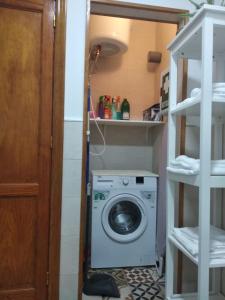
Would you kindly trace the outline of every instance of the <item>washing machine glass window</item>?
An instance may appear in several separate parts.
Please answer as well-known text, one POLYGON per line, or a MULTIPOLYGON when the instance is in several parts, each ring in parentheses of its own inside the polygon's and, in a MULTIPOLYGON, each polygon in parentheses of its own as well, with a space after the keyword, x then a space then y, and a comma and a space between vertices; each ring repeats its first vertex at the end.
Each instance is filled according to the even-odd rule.
POLYGON ((109 218, 108 216, 110 227, 111 225, 112 230, 119 234, 126 235, 131 233, 135 231, 139 226, 141 222, 141 216, 142 218, 141 212, 138 206, 132 202, 131 203, 128 199, 127 201, 121 201, 115 204, 114 204, 109 213, 109 218))
POLYGON ((110 199, 105 206, 102 213, 102 225, 105 231, 109 237, 118 242, 123 242, 125 243, 133 241, 140 237, 144 232, 146 228, 147 224, 147 217, 145 214, 146 208, 144 204, 141 199, 133 195, 127 194, 120 194, 110 199))

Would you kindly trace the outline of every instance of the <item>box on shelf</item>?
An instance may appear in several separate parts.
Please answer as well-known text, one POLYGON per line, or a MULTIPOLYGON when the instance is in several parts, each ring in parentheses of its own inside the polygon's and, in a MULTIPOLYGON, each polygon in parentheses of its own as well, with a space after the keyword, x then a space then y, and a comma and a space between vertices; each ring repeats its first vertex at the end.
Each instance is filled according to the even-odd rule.
POLYGON ((146 121, 161 121, 160 104, 156 104, 152 106, 143 111, 143 120, 146 121))

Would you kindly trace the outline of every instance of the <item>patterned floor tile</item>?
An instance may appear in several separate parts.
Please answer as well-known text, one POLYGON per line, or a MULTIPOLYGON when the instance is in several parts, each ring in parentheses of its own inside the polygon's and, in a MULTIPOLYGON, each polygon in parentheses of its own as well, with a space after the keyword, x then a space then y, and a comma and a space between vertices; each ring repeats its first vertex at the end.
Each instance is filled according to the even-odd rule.
MULTIPOLYGON (((127 287, 120 288, 120 300, 133 300, 132 293, 131 295, 131 290, 130 286, 125 286, 127 287)), ((111 300, 111 299, 113 300, 113 298, 109 299, 111 300)), ((114 300, 116 300, 115 297, 114 300)))
POLYGON ((155 267, 150 267, 146 268, 136 268, 128 269, 124 270, 124 273, 127 280, 128 285, 131 287, 131 292, 134 300, 142 300, 140 299, 147 300, 160 299, 164 299, 165 289, 165 280, 163 276, 159 276, 155 267))
POLYGON ((149 267, 149 272, 150 272, 152 277, 154 281, 154 282, 158 282, 165 283, 165 279, 164 276, 159 277, 161 276, 159 276, 156 268, 155 267, 151 267, 150 269, 149 267))
MULTIPOLYGON (((133 268, 113 269, 105 269, 91 270, 88 272, 89 276, 93 273, 104 273, 112 275, 115 280, 118 287, 120 291, 120 300, 163 300, 165 292, 165 280, 163 276, 159 276, 155 267, 141 267, 137 268, 133 268)), ((112 300, 117 298, 99 298, 105 300, 112 300)), ((92 300, 92 298, 89 299, 92 300)))
POLYGON ((133 298, 133 300, 163 300, 164 298, 164 290, 160 285, 153 282, 151 283, 147 283, 131 284, 131 291, 133 298))
POLYGON ((124 271, 125 277, 128 283, 141 283, 152 282, 153 280, 152 275, 150 271, 150 268, 132 268, 130 269, 125 269, 124 271))

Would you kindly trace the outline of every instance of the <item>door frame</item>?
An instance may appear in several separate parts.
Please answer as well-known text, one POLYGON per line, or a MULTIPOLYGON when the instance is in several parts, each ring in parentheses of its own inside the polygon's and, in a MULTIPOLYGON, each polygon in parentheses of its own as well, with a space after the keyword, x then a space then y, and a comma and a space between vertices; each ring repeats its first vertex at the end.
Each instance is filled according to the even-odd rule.
POLYGON ((61 220, 62 190, 62 180, 63 158, 63 144, 64 122, 64 94, 65 72, 65 59, 66 37, 66 16, 67 0, 55 0, 55 7, 56 21, 54 45, 53 80, 53 101, 52 124, 52 155, 51 176, 50 199, 50 216, 49 239, 49 268, 47 276, 48 292, 48 300, 58 300, 59 298, 60 259, 61 220))
MULTIPOLYGON (((168 7, 159 7, 148 5, 134 3, 130 3, 116 0, 87 0, 88 4, 87 6, 86 43, 85 70, 85 87, 83 113, 83 128, 82 173, 82 186, 81 197, 80 220, 80 236, 79 259, 79 267, 78 290, 78 300, 82 300, 83 279, 84 275, 85 247, 84 248, 85 242, 86 214, 87 209, 86 202, 86 167, 87 155, 86 151, 87 147, 86 135, 88 122, 87 121, 87 111, 88 79, 88 40, 89 25, 91 12, 92 14, 91 4, 103 4, 113 9, 118 8, 121 12, 117 17, 130 18, 124 12, 123 8, 134 10, 144 11, 150 13, 154 12, 156 14, 183 14, 189 12, 186 10, 176 9, 168 7)), ((182 185, 180 185, 179 190, 179 224, 183 224, 184 189, 182 185)), ((186 97, 187 91, 187 64, 184 60, 182 64, 183 74, 181 92, 182 97, 186 97)), ((180 146, 181 152, 184 151, 185 139, 185 122, 183 118, 181 118, 180 129, 180 133, 181 137, 180 142, 180 146)), ((177 24, 178 27, 180 22, 169 22, 164 19, 159 19, 157 20, 149 18, 132 17, 133 19, 146 20, 156 22, 177 24)), ((179 274, 182 274, 182 256, 179 252, 178 261, 178 270, 179 274)), ((181 291, 182 285, 180 276, 177 281, 177 289, 181 291)), ((103 14, 109 16, 116 16, 111 12, 103 14)), ((103 15, 102 13, 95 11, 94 14, 99 15, 103 15)))

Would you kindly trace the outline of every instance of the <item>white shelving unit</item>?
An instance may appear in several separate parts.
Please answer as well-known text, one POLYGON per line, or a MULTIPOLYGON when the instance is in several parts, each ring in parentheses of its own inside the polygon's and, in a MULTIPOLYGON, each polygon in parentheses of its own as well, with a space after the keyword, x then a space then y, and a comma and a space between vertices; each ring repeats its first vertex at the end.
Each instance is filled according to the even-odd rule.
MULTIPOLYGON (((225 300, 225 297, 221 294, 218 286, 215 282, 220 281, 219 277, 214 277, 214 282, 215 293, 209 294, 209 268, 225 268, 225 260, 209 260, 210 228, 210 202, 211 188, 225 188, 225 176, 211 176, 210 171, 211 160, 212 124, 212 120, 216 119, 220 121, 220 125, 214 125, 216 130, 215 137, 221 144, 221 121, 224 122, 225 112, 225 101, 214 101, 212 96, 213 66, 213 59, 225 62, 225 9, 218 6, 204 5, 194 17, 177 36, 173 42, 168 47, 171 53, 170 80, 170 98, 168 118, 169 137, 168 138, 168 164, 176 157, 176 124, 177 116, 183 115, 188 116, 198 116, 200 120, 200 172, 197 176, 168 173, 167 186, 167 254, 166 279, 166 300, 176 299, 183 300, 225 300), (191 255, 179 241, 173 237, 172 232, 175 225, 175 207, 176 185, 179 182, 199 187, 199 252, 197 258, 191 255), (178 61, 181 58, 201 60, 201 99, 192 101, 187 101, 180 104, 177 103, 178 61), (174 272, 175 250, 178 249, 198 266, 198 290, 196 294, 180 295, 174 295, 174 272)), ((214 159, 221 159, 223 152, 217 149, 214 159)), ((214 276, 220 276, 220 274, 214 269, 214 276)))

